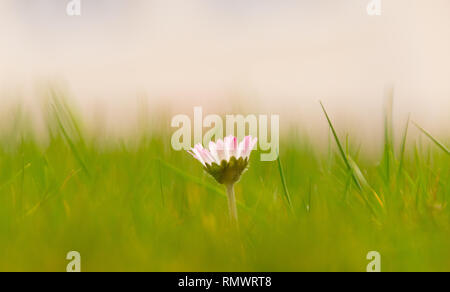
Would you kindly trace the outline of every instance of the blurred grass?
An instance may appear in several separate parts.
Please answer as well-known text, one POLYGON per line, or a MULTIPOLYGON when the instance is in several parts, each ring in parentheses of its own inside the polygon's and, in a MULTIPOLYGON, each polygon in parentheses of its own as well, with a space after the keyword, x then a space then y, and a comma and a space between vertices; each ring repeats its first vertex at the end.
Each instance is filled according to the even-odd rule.
POLYGON ((450 271, 450 222, 448 204, 450 192, 450 159, 443 142, 426 132, 438 147, 425 143, 407 144, 405 128, 400 149, 394 149, 392 124, 386 121, 386 140, 382 157, 367 157, 359 148, 355 151, 347 141, 345 151, 338 133, 340 129, 327 114, 337 148, 330 142, 329 153, 321 153, 308 138, 294 134, 281 137, 279 161, 259 162, 257 153, 252 154, 251 165, 236 189, 239 203, 240 234, 228 225, 225 191, 201 170, 200 164, 185 153, 172 151, 170 144, 171 129, 166 125, 150 125, 134 139, 122 140, 111 138, 99 139, 84 128, 82 121, 59 93, 53 90, 45 108, 48 140, 43 144, 33 131, 32 123, 19 109, 15 116, 17 120, 0 133, 0 271, 65 271, 67 251, 76 250, 82 254, 82 271, 366 271, 366 254, 374 249, 382 254, 382 271, 450 271))

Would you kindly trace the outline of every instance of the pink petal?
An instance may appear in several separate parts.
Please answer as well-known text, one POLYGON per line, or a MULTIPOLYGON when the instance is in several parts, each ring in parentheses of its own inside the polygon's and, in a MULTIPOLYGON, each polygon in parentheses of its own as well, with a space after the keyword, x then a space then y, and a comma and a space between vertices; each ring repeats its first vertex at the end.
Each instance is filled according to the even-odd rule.
POLYGON ((200 147, 197 147, 197 144, 192 150, 195 155, 193 156, 198 160, 205 166, 206 166, 205 162, 202 156, 200 151, 201 151, 200 147))
POLYGON ((238 157, 237 158, 238 145, 237 138, 235 137, 233 137, 232 146, 232 156, 236 157, 237 159, 238 157))
POLYGON ((257 142, 257 138, 253 138, 250 136, 246 136, 243 141, 239 144, 239 152, 240 157, 247 158, 249 158, 250 155, 257 142))
POLYGON ((197 156, 196 155, 196 154, 189 150, 187 152, 191 155, 196 159, 198 160, 197 156))
POLYGON ((236 153, 236 157, 237 159, 243 156, 244 146, 244 141, 241 141, 238 145, 236 153))
POLYGON ((235 137, 231 136, 227 136, 224 140, 225 152, 225 157, 228 162, 232 156, 234 156, 235 151, 234 150, 234 141, 235 137))
POLYGON ((198 153, 199 156, 201 157, 204 164, 211 164, 213 159, 212 158, 208 150, 204 149, 202 145, 200 144, 196 144, 194 148, 198 153))
POLYGON ((219 159, 220 163, 222 160, 226 160, 225 154, 225 150, 224 143, 220 138, 216 143, 216 147, 217 155, 219 159))
POLYGON ((204 149, 203 150, 201 153, 202 156, 206 164, 207 164, 211 165, 214 160, 214 159, 208 150, 204 149))
POLYGON ((257 137, 253 138, 250 144, 248 155, 249 158, 252 151, 255 147, 257 143, 257 138, 255 138, 257 137))
POLYGON ((215 143, 211 141, 209 144, 209 150, 211 155, 214 159, 214 163, 215 162, 220 165, 220 161, 221 162, 218 155, 216 143, 215 143))
POLYGON ((245 158, 247 158, 251 150, 249 149, 250 147, 251 138, 250 136, 246 136, 244 139, 244 144, 243 155, 241 155, 245 158))

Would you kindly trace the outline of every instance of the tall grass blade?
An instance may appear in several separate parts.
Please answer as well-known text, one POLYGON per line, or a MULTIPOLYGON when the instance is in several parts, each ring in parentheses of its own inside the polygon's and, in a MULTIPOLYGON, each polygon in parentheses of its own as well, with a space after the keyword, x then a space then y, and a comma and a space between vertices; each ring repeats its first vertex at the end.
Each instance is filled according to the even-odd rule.
POLYGON ((393 107, 393 89, 389 89, 387 104, 385 110, 384 134, 384 145, 383 162, 385 174, 385 185, 389 186, 391 179, 392 170, 392 166, 394 158, 393 127, 392 123, 393 107))
POLYGON ((165 204, 164 194, 163 187, 162 176, 161 165, 161 161, 158 161, 158 165, 159 179, 159 184, 161 196, 162 202, 163 207, 165 204))
POLYGON ((404 163, 404 159, 406 147, 407 137, 409 128, 410 120, 410 115, 408 115, 408 117, 404 133, 402 139, 400 153, 399 163, 397 175, 397 178, 399 178, 402 172, 404 163))
POLYGON ((6 187, 12 183, 18 178, 23 175, 26 169, 28 169, 31 165, 31 163, 27 163, 26 165, 23 165, 19 172, 16 174, 10 179, 6 182, 4 184, 0 185, 0 191, 1 191, 6 187))
POLYGON ((283 187, 284 195, 289 207, 292 212, 293 210, 291 199, 287 185, 283 169, 280 157, 280 155, 278 155, 278 159, 277 160, 278 164, 278 168, 279 172, 283 187))
POLYGON ((450 150, 442 143, 431 135, 431 133, 430 133, 420 126, 417 123, 413 122, 416 127, 421 131, 429 138, 440 148, 446 153, 449 155, 450 155, 450 150))
POLYGON ((56 108, 54 106, 54 111, 57 123, 63 135, 76 159, 82 168, 85 173, 89 178, 91 177, 90 173, 79 152, 77 148, 67 132, 62 122, 58 112, 56 108))
POLYGON ((322 102, 320 102, 322 108, 337 144, 342 157, 347 168, 354 182, 360 191, 361 197, 374 215, 375 213, 370 203, 364 194, 364 190, 368 190, 371 194, 372 193, 381 207, 385 207, 382 201, 373 189, 368 183, 364 176, 355 162, 348 156, 346 154, 343 148, 336 131, 326 110, 322 102))
POLYGON ((360 184, 354 174, 350 163, 342 145, 340 141, 336 131, 326 110, 322 102, 320 102, 320 104, 322 108, 329 125, 330 128, 334 137, 340 153, 345 164, 348 170, 351 174, 353 180, 359 189, 362 190, 362 188, 360 184))

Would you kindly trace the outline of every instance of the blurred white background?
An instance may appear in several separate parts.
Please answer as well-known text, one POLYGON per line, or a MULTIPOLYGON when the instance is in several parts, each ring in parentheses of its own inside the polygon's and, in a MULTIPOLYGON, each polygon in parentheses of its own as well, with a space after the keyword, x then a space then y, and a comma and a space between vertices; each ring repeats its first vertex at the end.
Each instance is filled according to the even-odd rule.
POLYGON ((450 127, 450 0, 383 0, 382 16, 367 16, 366 9, 369 0, 158 0, 82 0, 82 16, 70 17, 66 15, 67 0, 0 0, 0 98, 5 104, 23 97, 32 108, 36 103, 36 89, 48 82, 60 82, 66 85, 87 116, 101 108, 106 114, 109 124, 122 127, 135 119, 140 97, 147 96, 151 110, 168 108, 174 113, 190 113, 195 105, 203 106, 206 112, 232 112, 238 104, 252 113, 280 113, 282 126, 291 121, 302 122, 300 126, 310 132, 326 128, 317 100, 323 100, 342 127, 353 128, 368 139, 381 131, 386 87, 393 85, 395 89, 395 111, 397 124, 402 127, 407 113, 424 126, 440 135, 449 134, 450 127))

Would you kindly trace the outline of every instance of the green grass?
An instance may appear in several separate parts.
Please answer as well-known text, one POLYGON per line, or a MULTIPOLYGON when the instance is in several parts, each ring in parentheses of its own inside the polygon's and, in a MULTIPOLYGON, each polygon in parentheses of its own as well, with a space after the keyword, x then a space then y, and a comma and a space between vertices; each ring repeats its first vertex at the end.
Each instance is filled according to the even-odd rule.
POLYGON ((386 123, 386 139, 380 157, 373 157, 347 143, 345 149, 339 133, 345 130, 333 123, 333 113, 324 111, 323 123, 329 123, 333 137, 325 154, 307 137, 296 134, 281 136, 279 161, 260 163, 258 153, 253 153, 250 167, 236 187, 240 224, 239 233, 229 224, 225 191, 203 172, 199 163, 186 153, 173 151, 170 145, 171 131, 167 117, 150 117, 151 123, 146 131, 125 139, 109 138, 85 129, 82 122, 72 110, 53 93, 46 110, 47 139, 43 139, 32 130, 31 122, 17 114, 17 121, 2 129, 0 136, 0 270, 33 271, 65 271, 67 253, 72 250, 81 252, 82 271, 366 271, 366 253, 375 250, 382 254, 382 271, 450 271, 450 214, 448 206, 450 191, 450 160, 443 136, 439 139, 427 132, 420 143, 407 142, 407 127, 400 135, 401 146, 396 149, 390 123, 386 123))

